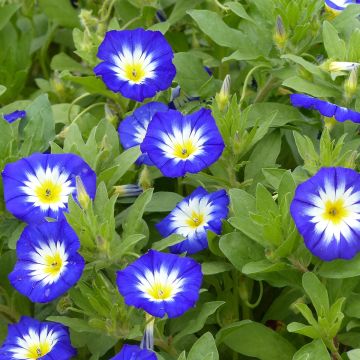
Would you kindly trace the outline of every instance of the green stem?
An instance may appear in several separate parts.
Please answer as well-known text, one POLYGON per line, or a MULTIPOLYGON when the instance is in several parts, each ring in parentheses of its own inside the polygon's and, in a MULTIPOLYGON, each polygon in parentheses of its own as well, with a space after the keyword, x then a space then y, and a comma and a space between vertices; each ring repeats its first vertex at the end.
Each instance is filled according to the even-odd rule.
POLYGON ((100 103, 96 103, 89 106, 82 111, 74 118, 73 122, 74 122, 83 115, 87 112, 96 107, 101 105, 105 105, 107 103, 103 102, 98 102, 100 103))
POLYGON ((93 95, 89 93, 85 93, 81 95, 73 100, 70 105, 68 111, 67 116, 68 118, 68 122, 71 123, 71 111, 74 106, 77 102, 90 95, 93 95))
POLYGON ((278 80, 271 75, 270 75, 267 81, 263 87, 260 90, 255 98, 254 103, 257 103, 263 101, 268 95, 271 90, 278 84, 278 80))
POLYGON ((50 23, 46 34, 46 38, 44 43, 40 51, 40 65, 44 76, 47 80, 49 77, 49 72, 47 67, 48 57, 48 49, 51 43, 54 33, 56 30, 58 26, 57 24, 52 24, 50 27, 50 23))

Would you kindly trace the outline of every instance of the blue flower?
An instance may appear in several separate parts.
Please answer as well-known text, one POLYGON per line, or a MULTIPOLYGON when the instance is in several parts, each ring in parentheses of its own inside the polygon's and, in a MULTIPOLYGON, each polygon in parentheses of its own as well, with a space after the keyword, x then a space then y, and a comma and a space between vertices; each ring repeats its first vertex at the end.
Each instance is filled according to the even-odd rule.
POLYGON ((96 190, 96 174, 81 157, 73 154, 34 154, 28 157, 6 165, 2 173, 4 188, 4 194, 7 210, 20 219, 29 223, 40 223, 44 221, 47 216, 58 220, 63 212, 67 210, 68 199, 71 194, 76 195, 76 175, 80 177, 90 198, 94 198, 96 190))
POLYGON ((314 109, 318 111, 322 115, 326 117, 334 117, 337 121, 342 122, 349 120, 355 123, 360 123, 360 113, 334 104, 326 101, 322 100, 303 94, 291 94, 290 98, 292 105, 296 107, 301 107, 309 109, 314 109))
POLYGON ((179 177, 188 173, 197 173, 217 161, 224 149, 225 145, 210 110, 205 109, 201 109, 194 113, 184 116, 178 111, 170 110, 165 113, 158 113, 154 115, 153 119, 150 123, 145 137, 140 147, 143 153, 147 153, 154 165, 158 167, 165 177, 179 177))
POLYGON ((157 358, 156 354, 152 351, 146 349, 142 349, 138 346, 134 345, 129 345, 125 344, 122 348, 119 354, 118 354, 110 360, 157 360, 157 358))
POLYGON ((158 224, 156 226, 162 236, 166 237, 174 233, 182 235, 187 239, 180 243, 170 247, 172 253, 181 253, 186 252, 189 254, 193 254, 208 247, 207 234, 207 229, 217 234, 221 234, 222 226, 222 220, 226 218, 228 213, 229 198, 224 190, 220 190, 213 193, 209 193, 201 187, 198 187, 193 193, 177 204, 174 210, 158 224))
POLYGON ((171 318, 180 316, 190 308, 194 306, 198 299, 202 278, 201 266, 195 260, 188 258, 184 258, 177 255, 165 253, 161 253, 151 249, 150 251, 131 264, 123 270, 117 272, 117 283, 119 291, 124 298, 127 305, 143 309, 148 313, 152 315, 160 318, 166 315, 171 318))
POLYGON ((325 4, 330 10, 341 11, 345 9, 348 6, 352 4, 355 4, 360 3, 360 1, 358 0, 325 0, 325 4))
POLYGON ((173 51, 164 36, 158 31, 153 31, 141 29, 134 30, 110 31, 106 33, 105 38, 99 47, 97 56, 104 61, 97 65, 94 69, 95 74, 101 77, 109 89, 115 92, 119 92, 125 97, 141 102, 146 98, 152 97, 159 91, 165 90, 170 87, 173 80, 176 74, 176 69, 172 62, 173 56, 173 51))
POLYGON ((12 123, 17 120, 26 117, 26 111, 22 110, 17 110, 13 112, 8 114, 4 114, 3 116, 5 120, 9 123, 12 123))
POLYGON ((32 318, 23 316, 18 323, 9 325, 8 330, 8 335, 0 350, 0 360, 50 360, 54 359, 59 360, 70 360, 76 355, 76 351, 72 346, 70 340, 69 332, 67 328, 61 324, 50 322, 40 322, 32 318))
MULTIPOLYGON (((145 136, 148 126, 154 115, 158 112, 165 112, 169 109, 165 104, 158 102, 150 102, 136 109, 133 114, 125 118, 120 124, 118 130, 119 135, 122 146, 126 149, 136 146, 141 144, 145 136)), ((153 164, 145 152, 139 158, 137 161, 140 164, 145 163, 143 164, 151 165, 153 164)))
POLYGON ((81 255, 77 252, 80 247, 80 242, 76 234, 66 222, 58 222, 44 223, 40 225, 28 225, 22 233, 17 243, 16 251, 17 255, 17 262, 14 269, 9 275, 10 282, 14 288, 34 302, 38 302, 42 303, 51 301, 62 295, 72 287, 80 278, 84 268, 85 262, 81 255))
POLYGON ((326 261, 340 258, 345 259, 351 259, 360 249, 360 174, 351 169, 336 167, 331 168, 323 168, 311 178, 298 186, 290 209, 293 218, 298 229, 304 240, 307 247, 313 254, 326 261))

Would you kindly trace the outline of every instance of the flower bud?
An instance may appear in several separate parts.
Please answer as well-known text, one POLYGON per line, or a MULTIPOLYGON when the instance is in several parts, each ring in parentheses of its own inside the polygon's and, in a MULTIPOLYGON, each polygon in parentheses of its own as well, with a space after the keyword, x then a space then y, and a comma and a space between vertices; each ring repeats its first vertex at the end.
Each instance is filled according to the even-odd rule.
POLYGON ((143 191, 143 190, 140 186, 133 184, 128 184, 124 185, 114 186, 114 193, 118 195, 120 197, 132 197, 140 195, 143 191))
POLYGON ((326 127, 328 131, 331 131, 333 129, 337 122, 335 118, 333 117, 325 117, 324 115, 323 120, 324 118, 324 123, 325 129, 326 127))
POLYGON ((358 81, 358 68, 356 67, 352 69, 348 78, 348 79, 345 80, 344 84, 345 98, 350 100, 355 94, 357 89, 358 81))
POLYGON ((146 190, 152 187, 152 181, 149 170, 147 166, 144 166, 144 167, 140 174, 138 183, 141 188, 145 190, 146 190))
POLYGON ((226 76, 223 82, 221 89, 219 93, 217 93, 215 98, 219 109, 223 112, 226 108, 229 102, 230 96, 231 79, 230 75, 226 75, 226 76))
POLYGON ((279 50, 285 49, 284 48, 287 40, 287 36, 283 21, 281 16, 279 15, 278 15, 276 20, 276 24, 275 31, 273 37, 273 39, 275 43, 279 50))
POLYGON ((358 67, 360 64, 360 63, 352 62, 341 62, 333 61, 328 64, 328 68, 330 72, 348 71, 352 71, 353 69, 358 67))
POLYGON ((76 176, 76 182, 77 198, 81 207, 85 210, 87 209, 90 203, 90 198, 87 192, 80 176, 76 176))

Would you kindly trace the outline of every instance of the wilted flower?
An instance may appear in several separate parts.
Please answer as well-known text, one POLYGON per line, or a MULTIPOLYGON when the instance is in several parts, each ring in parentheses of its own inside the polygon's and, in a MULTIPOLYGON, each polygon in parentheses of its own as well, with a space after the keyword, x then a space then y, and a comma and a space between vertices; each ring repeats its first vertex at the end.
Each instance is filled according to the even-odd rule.
POLYGON ((198 299, 202 278, 201 266, 195 260, 188 258, 184 258, 177 255, 158 252, 154 250, 150 251, 131 264, 123 270, 117 272, 117 283, 119 291, 124 298, 127 305, 134 306, 142 309, 153 316, 162 317, 166 314, 171 318, 180 316, 190 308, 194 306, 198 299))
POLYGON ((136 29, 134 30, 110 31, 106 33, 105 38, 99 47, 97 56, 104 61, 97 65, 94 69, 95 74, 101 77, 109 89, 115 92, 119 92, 125 97, 138 101, 142 101, 146 98, 152 97, 159 91, 165 90, 170 87, 173 80, 176 74, 176 69, 172 62, 173 52, 165 37, 158 31, 136 29))
POLYGON ((322 115, 326 117, 334 117, 337 121, 342 122, 349 120, 356 123, 360 123, 360 113, 344 107, 341 107, 332 103, 312 97, 308 95, 302 94, 291 94, 290 98, 292 105, 296 107, 301 107, 309 109, 314 109, 318 111, 322 115))
MULTIPOLYGON (((129 116, 124 119, 120 124, 118 130, 119 135, 122 146, 126 149, 136 146, 140 145, 143 141, 145 137, 148 126, 154 115, 158 112, 164 112, 168 110, 168 108, 165 104, 158 102, 150 102, 138 108, 129 116)), ((137 162, 140 164, 145 163, 143 164, 151 165, 153 164, 145 152, 138 158, 137 162)))
POLYGON ((356 253, 360 251, 360 244, 359 240, 360 232, 360 176, 355 170, 339 167, 323 168, 311 178, 298 186, 290 209, 292 216, 299 231, 303 238, 308 249, 315 255, 323 260, 328 261, 340 258, 345 259, 351 259, 356 253))
POLYGON ((208 247, 207 235, 207 231, 210 230, 217 234, 221 234, 222 224, 222 220, 225 219, 228 213, 229 198, 224 190, 220 190, 213 193, 209 193, 200 186, 190 195, 177 204, 174 210, 158 224, 156 226, 162 236, 166 237, 174 233, 182 235, 187 239, 178 244, 171 246, 171 252, 176 253, 181 253, 186 252, 191 255, 208 247))
POLYGON ((17 120, 20 119, 25 118, 26 116, 26 111, 22 110, 17 110, 13 112, 8 114, 4 114, 3 117, 8 123, 12 123, 17 120))
POLYGON ((40 322, 29 317, 23 316, 18 323, 9 325, 8 330, 8 335, 0 350, 0 360, 30 360, 43 359, 70 360, 76 355, 76 351, 71 344, 68 328, 61 324, 50 322, 40 322))
POLYGON ((141 151, 147 153, 154 165, 158 167, 165 177, 179 177, 188 173, 196 173, 209 166, 219 159, 224 149, 225 145, 210 110, 205 109, 201 109, 194 113, 184 116, 178 111, 172 110, 162 113, 156 113, 150 123, 145 137, 141 146, 141 151))
POLYGON ((80 247, 80 243, 76 234, 66 222, 66 220, 61 222, 51 222, 38 225, 28 225, 22 233, 17 243, 16 254, 17 252, 17 262, 14 269, 9 276, 10 283, 22 294, 28 297, 31 301, 43 303, 52 301, 62 295, 72 287, 80 278, 86 262, 78 252, 80 247))
POLYGON ((44 221, 45 217, 49 217, 58 219, 62 213, 67 210, 68 199, 71 194, 76 195, 76 176, 80 176, 89 197, 93 199, 96 191, 96 174, 82 158, 73 154, 34 154, 28 157, 6 165, 2 173, 4 188, 4 197, 8 211, 18 218, 29 223, 39 223, 44 221))
POLYGON ((122 348, 119 354, 118 354, 110 360, 157 360, 157 356, 156 355, 153 351, 145 349, 141 349, 139 346, 135 345, 129 345, 125 344, 122 348))

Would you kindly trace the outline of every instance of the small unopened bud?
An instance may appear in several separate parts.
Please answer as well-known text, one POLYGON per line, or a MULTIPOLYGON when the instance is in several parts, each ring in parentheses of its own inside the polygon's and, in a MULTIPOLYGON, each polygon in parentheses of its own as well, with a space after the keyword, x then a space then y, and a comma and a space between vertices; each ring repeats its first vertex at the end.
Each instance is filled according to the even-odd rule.
POLYGON ((234 138, 233 145, 233 151, 235 155, 239 155, 242 151, 242 143, 240 137, 239 131, 236 131, 234 138))
POLYGON ((226 108, 229 102, 230 96, 231 79, 230 75, 226 75, 226 76, 223 82, 221 89, 219 93, 217 93, 215 98, 219 109, 223 112, 226 108))
POLYGON ((143 349, 153 350, 154 348, 154 331, 155 317, 147 313, 145 313, 146 318, 146 322, 145 331, 141 343, 140 347, 143 349))
POLYGON ((356 67, 352 69, 348 78, 348 79, 345 80, 344 84, 345 98, 349 100, 355 95, 357 89, 358 81, 358 68, 356 67))
POLYGON ((114 193, 118 195, 120 197, 132 197, 140 195, 143 191, 143 190, 140 186, 133 184, 128 184, 124 185, 114 186, 114 193))
POLYGON ((360 63, 354 62, 341 62, 333 61, 329 63, 328 68, 330 72, 349 71, 351 71, 356 68, 360 65, 360 63))
POLYGON ((105 116, 106 118, 112 125, 117 126, 118 121, 118 117, 115 111, 107 104, 105 104, 104 108, 105 112, 105 116))
POLYGON ((96 27, 99 22, 99 19, 98 19, 92 15, 92 11, 90 10, 81 9, 79 17, 80 21, 84 28, 87 28, 96 27))
POLYGON ((325 117, 324 115, 323 119, 324 117, 324 123, 325 129, 326 127, 328 131, 331 131, 337 123, 336 119, 333 117, 325 117))
POLYGON ((81 207, 85 210, 87 209, 90 203, 90 198, 87 192, 80 176, 76 176, 76 182, 77 198, 79 203, 81 207))
POLYGON ((149 170, 147 166, 144 166, 144 167, 140 174, 138 183, 141 188, 145 190, 152 188, 152 181, 149 170))
POLYGON ((287 36, 283 21, 281 16, 279 15, 278 15, 276 20, 276 24, 275 31, 273 37, 273 39, 275 43, 279 50, 283 50, 285 46, 287 40, 287 36))

